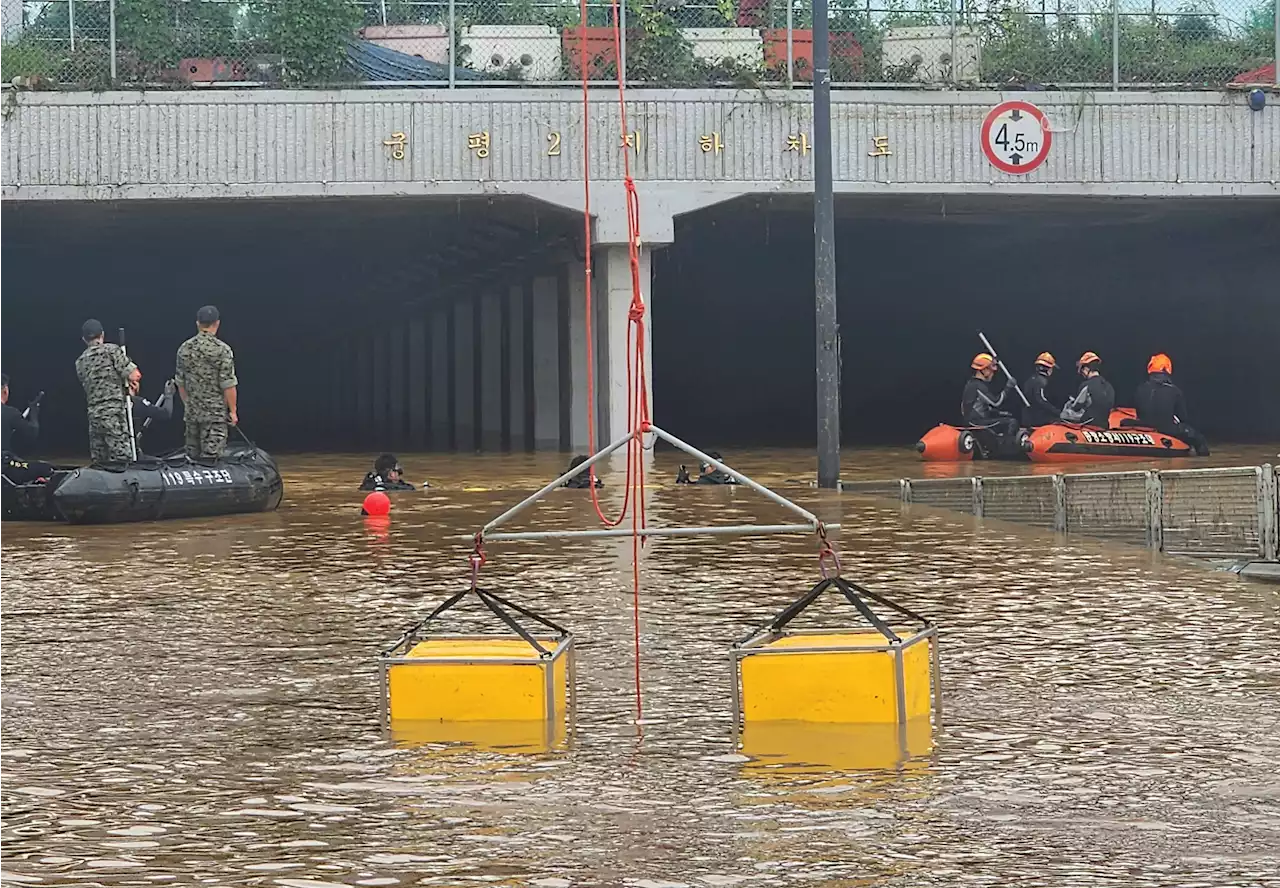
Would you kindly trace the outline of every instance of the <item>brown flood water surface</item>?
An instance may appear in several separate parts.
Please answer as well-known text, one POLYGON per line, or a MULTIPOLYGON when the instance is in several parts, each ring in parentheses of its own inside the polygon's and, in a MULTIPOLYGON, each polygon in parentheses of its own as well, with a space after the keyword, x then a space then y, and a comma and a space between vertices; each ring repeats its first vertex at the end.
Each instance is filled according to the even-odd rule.
MULTIPOLYGON (((579 641, 579 712, 571 749, 528 753, 446 744, 414 745, 385 737, 377 722, 375 654, 466 578, 467 534, 563 468, 563 456, 401 456, 412 478, 431 477, 431 491, 397 494, 389 525, 368 524, 357 515, 368 457, 285 457, 286 501, 276 514, 99 528, 7 524, 3 531, 3 868, 13 885, 532 885, 1149 886, 1280 885, 1280 606, 1275 588, 1147 552, 809 488, 813 453, 774 451, 725 455, 844 529, 839 538, 846 573, 930 616, 940 625, 945 717, 932 740, 897 768, 876 737, 792 737, 766 758, 740 756, 731 749, 728 646, 816 582, 815 542, 808 538, 659 540, 649 544, 642 570, 643 737, 634 723, 630 541, 491 545, 483 582, 570 627, 579 641)), ((777 522, 784 513, 745 489, 673 486, 677 457, 660 452, 647 496, 653 523, 777 522)), ((594 527, 587 491, 560 490, 518 526, 594 527)), ((852 450, 845 458, 846 479, 922 476, 913 453, 852 450)), ((602 499, 610 512, 620 504, 621 476, 610 466, 602 499)), ((846 614, 832 597, 822 610, 828 622, 846 614)))

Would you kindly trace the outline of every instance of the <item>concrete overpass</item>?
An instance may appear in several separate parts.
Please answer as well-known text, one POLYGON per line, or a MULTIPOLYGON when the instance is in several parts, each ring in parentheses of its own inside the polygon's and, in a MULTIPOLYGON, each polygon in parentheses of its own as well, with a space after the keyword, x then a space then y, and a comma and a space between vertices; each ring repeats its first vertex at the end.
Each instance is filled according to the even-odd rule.
MULTIPOLYGON (((395 304, 412 308, 395 330, 359 323, 343 339, 343 360, 331 363, 333 397, 308 409, 332 414, 329 432, 357 414, 370 439, 405 446, 582 448, 586 438, 583 278, 580 235, 572 233, 583 210, 584 130, 581 95, 573 91, 501 88, 468 90, 224 91, 73 93, 7 93, 3 116, 2 183, 7 222, 55 239, 65 217, 89 226, 77 236, 88 243, 148 214, 172 238, 210 218, 248 212, 264 238, 317 217, 315 199, 336 199, 369 225, 430 226, 420 248, 433 257, 404 256, 353 284, 371 304, 389 287, 413 292, 395 304), (464 231, 479 245, 449 261, 436 247, 464 231), (504 240, 494 223, 525 233, 522 242, 504 240)), ((1280 198, 1280 113, 1273 105, 1254 113, 1239 95, 1208 93, 1031 93, 870 91, 837 93, 833 104, 836 190, 848 199, 873 198, 879 208, 898 199, 953 196, 959 205, 1020 208, 1113 199, 1231 200, 1280 198), (1044 166, 1021 177, 997 171, 981 152, 979 130, 986 111, 1009 97, 1033 102, 1046 112, 1055 136, 1044 166)), ((639 91, 629 93, 629 134, 622 133, 614 94, 592 93, 585 147, 591 179, 602 437, 614 435, 625 423, 625 365, 619 349, 629 295, 622 169, 626 151, 642 198, 643 278, 649 280, 652 252, 674 242, 677 219, 731 200, 794 202, 812 189, 811 107, 804 91, 639 91)), ((665 293, 645 292, 653 305, 662 306, 665 293)))

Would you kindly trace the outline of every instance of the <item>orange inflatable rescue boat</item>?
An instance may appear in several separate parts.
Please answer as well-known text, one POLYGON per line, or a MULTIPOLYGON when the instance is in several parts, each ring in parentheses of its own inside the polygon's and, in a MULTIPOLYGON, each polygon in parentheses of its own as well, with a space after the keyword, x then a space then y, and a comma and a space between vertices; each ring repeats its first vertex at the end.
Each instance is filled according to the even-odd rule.
POLYGON ((1063 423, 1057 423, 1021 431, 1016 441, 1000 440, 988 430, 980 427, 958 427, 940 423, 917 442, 916 449, 925 461, 963 461, 993 459, 1044 462, 1081 462, 1186 457, 1195 455, 1192 446, 1179 438, 1137 425, 1136 412, 1133 408, 1115 408, 1109 416, 1110 429, 1104 430, 1063 423))
POLYGON ((1017 441, 1007 442, 999 439, 987 429, 980 427, 957 427, 946 424, 939 424, 924 435, 916 444, 916 449, 925 461, 964 461, 989 459, 1026 460, 1026 431, 1020 431, 1017 441))
POLYGON ((1042 426, 1031 430, 1027 438, 1028 455, 1033 462, 1068 462, 1171 458, 1195 456, 1194 449, 1185 440, 1137 425, 1136 412, 1131 408, 1115 408, 1109 416, 1109 429, 1105 430, 1061 423, 1042 426))

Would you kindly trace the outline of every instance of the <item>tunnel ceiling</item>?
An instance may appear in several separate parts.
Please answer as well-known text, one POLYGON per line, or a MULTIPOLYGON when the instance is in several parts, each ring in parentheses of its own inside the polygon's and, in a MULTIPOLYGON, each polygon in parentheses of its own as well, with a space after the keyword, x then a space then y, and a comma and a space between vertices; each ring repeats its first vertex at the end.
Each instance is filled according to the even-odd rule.
MULTIPOLYGON (((84 287, 125 293, 147 301, 167 288, 171 299, 190 289, 230 312, 250 308, 291 330, 307 332, 333 322, 325 317, 340 311, 349 325, 354 302, 366 318, 400 314, 414 306, 461 297, 521 276, 528 266, 551 264, 579 249, 582 217, 526 199, 324 199, 315 200, 5 204, 3 234, 6 284, 16 282, 15 292, 49 290, 40 277, 65 278, 68 258, 82 269, 72 276, 84 287), (105 281, 94 269, 114 277, 105 281)), ((48 295, 77 302, 89 311, 93 298, 62 292, 48 295)), ((197 300, 184 300, 184 314, 195 310, 197 300)))

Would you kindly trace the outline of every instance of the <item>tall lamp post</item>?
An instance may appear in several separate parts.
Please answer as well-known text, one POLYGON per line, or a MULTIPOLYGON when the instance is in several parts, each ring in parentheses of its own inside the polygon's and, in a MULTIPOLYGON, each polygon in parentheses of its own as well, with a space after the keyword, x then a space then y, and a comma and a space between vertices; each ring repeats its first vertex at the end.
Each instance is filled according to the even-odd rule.
POLYGON ((817 354, 816 370, 817 394, 818 484, 820 488, 834 489, 838 487, 840 464, 840 366, 838 345, 839 335, 837 313, 831 130, 830 53, 828 0, 813 0, 813 39, 814 177, 815 295, 817 354))

